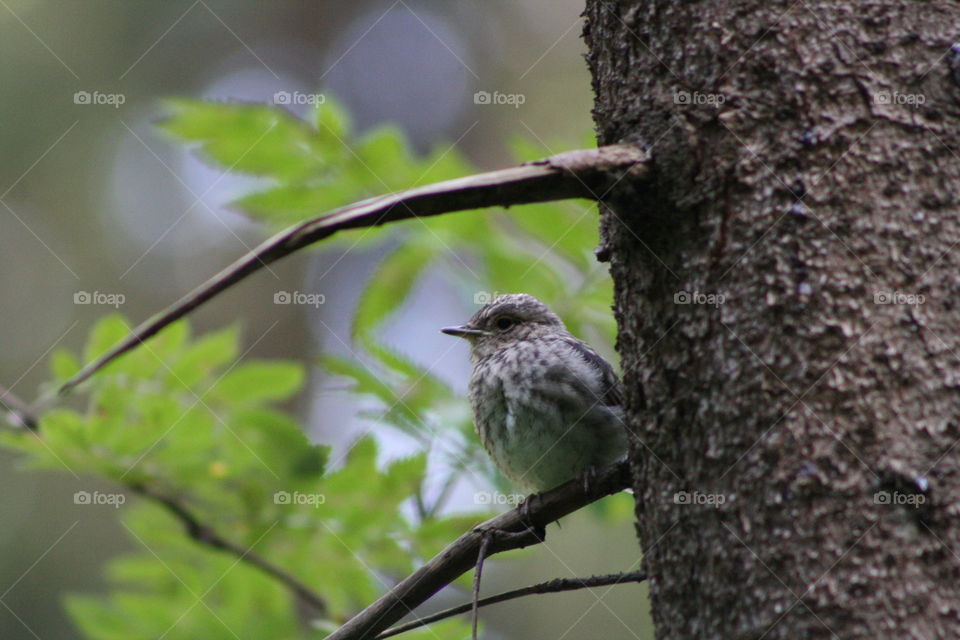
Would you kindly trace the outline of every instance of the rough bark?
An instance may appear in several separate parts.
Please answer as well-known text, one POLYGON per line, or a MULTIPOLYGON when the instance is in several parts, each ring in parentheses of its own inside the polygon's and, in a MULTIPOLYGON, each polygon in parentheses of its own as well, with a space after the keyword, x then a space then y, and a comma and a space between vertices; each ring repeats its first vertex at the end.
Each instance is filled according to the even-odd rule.
POLYGON ((650 579, 651 606, 659 638, 960 638, 960 224, 960 53, 950 47, 960 36, 960 6, 955 2, 822 3, 722 0, 701 2, 588 0, 585 32, 596 94, 595 116, 600 144, 639 138, 651 143, 658 196, 626 184, 603 213, 603 255, 612 264, 628 410, 637 440, 632 450, 638 534, 650 579), (678 291, 724 295, 722 305, 674 303, 678 291), (688 505, 674 496, 690 491, 688 505))

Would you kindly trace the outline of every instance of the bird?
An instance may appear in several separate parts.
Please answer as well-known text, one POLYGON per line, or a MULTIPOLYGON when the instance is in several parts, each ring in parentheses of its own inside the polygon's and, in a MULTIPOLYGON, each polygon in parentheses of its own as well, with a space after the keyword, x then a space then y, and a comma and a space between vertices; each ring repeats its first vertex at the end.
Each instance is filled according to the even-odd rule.
POLYGON ((464 325, 441 328, 442 333, 466 339, 470 344, 473 369, 467 391, 480 441, 499 470, 522 491, 541 493, 581 475, 586 478, 600 468, 627 454, 627 434, 623 419, 622 386, 612 366, 589 345, 572 335, 556 313, 534 296, 525 293, 503 294, 486 303, 464 325))

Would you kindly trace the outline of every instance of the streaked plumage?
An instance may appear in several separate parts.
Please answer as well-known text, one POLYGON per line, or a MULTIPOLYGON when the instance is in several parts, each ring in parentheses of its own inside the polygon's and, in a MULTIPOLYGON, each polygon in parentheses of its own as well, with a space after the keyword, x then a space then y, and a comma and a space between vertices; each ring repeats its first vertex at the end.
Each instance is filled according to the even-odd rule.
POLYGON ((499 297, 479 310, 465 326, 446 328, 443 332, 470 340, 474 368, 469 387, 469 395, 481 441, 501 472, 521 488, 533 491, 547 490, 575 477, 587 469, 611 462, 626 453, 626 432, 622 422, 622 389, 613 368, 589 346, 569 333, 560 318, 538 299, 526 294, 511 294, 499 297))

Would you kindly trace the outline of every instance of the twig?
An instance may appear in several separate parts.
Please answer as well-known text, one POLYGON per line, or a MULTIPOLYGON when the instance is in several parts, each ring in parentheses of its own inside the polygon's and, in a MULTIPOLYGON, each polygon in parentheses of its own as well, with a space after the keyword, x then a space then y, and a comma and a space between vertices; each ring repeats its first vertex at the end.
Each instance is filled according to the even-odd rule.
POLYGON ((571 198, 598 199, 626 173, 634 180, 646 179, 649 174, 649 154, 634 145, 624 144, 562 153, 533 163, 442 182, 358 202, 322 215, 279 232, 165 309, 135 328, 126 338, 80 370, 77 374, 61 386, 59 392, 64 394, 122 354, 133 349, 162 329, 229 287, 269 264, 343 229, 376 226, 399 220, 494 206, 507 206, 571 198))
POLYGON ((493 533, 487 530, 482 537, 478 554, 474 576, 473 589, 473 597, 471 621, 472 634, 471 636, 472 640, 477 640, 477 635, 479 611, 479 595, 481 584, 481 580, 484 561, 487 557, 490 544, 492 540, 493 533))
MULTIPOLYGON (((539 595, 612 585, 642 582, 646 580, 646 574, 643 570, 583 578, 559 578, 508 591, 481 599, 477 602, 477 606, 482 607, 530 595, 539 595)), ((444 619, 470 611, 475 604, 471 602, 446 609, 410 622, 390 628, 376 636, 375 640, 382 640, 432 623, 444 619)))
POLYGON ((248 548, 224 538, 210 527, 204 524, 177 499, 163 494, 151 487, 142 484, 128 485, 131 490, 162 505, 182 523, 188 535, 197 542, 212 548, 230 553, 245 562, 259 568, 285 585, 305 602, 312 606, 318 615, 323 615, 327 610, 327 605, 323 598, 296 577, 265 559, 248 548))
MULTIPOLYGON (((327 605, 323 598, 296 577, 273 564, 250 549, 226 539, 210 527, 204 524, 180 501, 144 484, 132 484, 127 486, 130 490, 163 506, 183 524, 188 535, 199 543, 215 549, 229 552, 241 560, 259 568, 279 581, 310 605, 321 615, 327 611, 327 605)), ((36 431, 39 419, 28 405, 4 388, 0 386, 0 404, 16 414, 27 428, 36 431)))
MULTIPOLYGON (((244 561, 259 568, 284 584, 321 614, 327 611, 326 602, 315 592, 291 574, 274 565, 251 550, 224 538, 210 527, 204 524, 178 500, 144 484, 131 484, 127 486, 130 490, 163 506, 183 524, 189 536, 198 542, 212 548, 229 552, 244 561)), ((0 386, 0 404, 16 414, 23 423, 33 431, 37 430, 38 418, 27 404, 4 388, 0 386)))
POLYGON ((38 426, 38 421, 31 406, 7 389, 0 385, 0 406, 2 406, 15 416, 22 426, 32 431, 36 431, 38 426))
POLYGON ((462 469, 463 465, 458 463, 454 465, 454 471, 449 473, 441 488, 437 497, 431 506, 427 509, 426 516, 429 518, 434 516, 438 513, 445 503, 457 481, 461 477, 455 472, 462 469))
MULTIPOLYGON (((371 640, 475 565, 484 533, 492 529, 507 532, 520 533, 543 527, 605 496, 626 488, 629 483, 628 465, 623 460, 602 470, 588 488, 577 478, 543 494, 527 509, 521 507, 499 515, 460 537, 422 567, 396 585, 391 590, 338 629, 326 640, 371 640)), ((541 541, 532 534, 527 536, 496 536, 489 549, 491 554, 534 544, 541 541)))

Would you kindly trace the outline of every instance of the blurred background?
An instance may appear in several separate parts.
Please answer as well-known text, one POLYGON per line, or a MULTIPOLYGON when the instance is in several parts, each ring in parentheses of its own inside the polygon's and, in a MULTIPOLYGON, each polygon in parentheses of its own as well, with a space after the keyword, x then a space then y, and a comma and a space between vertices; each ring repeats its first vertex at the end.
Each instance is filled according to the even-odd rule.
MULTIPOLYGON (((543 155, 582 146, 591 129, 590 79, 582 60, 580 0, 389 2, 123 2, 116 0, 0 0, 0 262, 2 293, 0 383, 30 401, 49 377, 46 356, 57 346, 79 348, 95 319, 116 309, 136 323, 162 308, 261 241, 264 229, 224 206, 257 183, 207 166, 154 126, 164 113, 162 99, 176 96, 278 103, 278 95, 330 95, 346 107, 360 131, 388 121, 400 126, 418 150, 452 144, 484 170, 511 164, 507 141, 520 134, 543 146, 543 155), (497 104, 495 93, 515 97, 497 104)), ((111 508, 91 509, 72 504, 74 490, 96 488, 91 479, 19 470, 13 455, 0 450, 0 637, 10 639, 78 637, 62 609, 62 594, 102 590, 101 563, 132 544, 111 508)), ((240 321, 251 356, 311 360, 319 351, 345 349, 354 305, 378 258, 370 252, 314 251, 289 258, 221 296, 192 316, 196 333, 240 321), (321 307, 250 304, 280 290, 321 291, 330 303, 321 307)), ((518 600, 484 610, 489 637, 614 638, 650 637, 647 613, 636 606, 645 587, 633 585, 518 600)), ((565 520, 546 544, 508 562, 493 562, 485 574, 485 591, 493 592, 545 579, 635 569, 639 554, 631 526, 608 527, 581 513, 565 520)), ((385 337, 464 391, 469 373, 467 347, 438 333, 438 327, 462 322, 475 308, 456 291, 422 286, 385 337)), ((362 427, 354 417, 357 408, 321 379, 314 379, 294 407, 315 440, 345 447, 362 427)), ((385 434, 393 454, 407 453, 411 442, 385 434)), ((283 106, 302 115, 311 105, 290 99, 283 106)))

